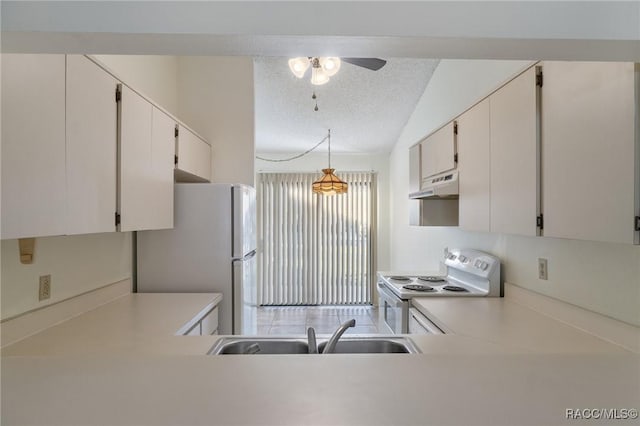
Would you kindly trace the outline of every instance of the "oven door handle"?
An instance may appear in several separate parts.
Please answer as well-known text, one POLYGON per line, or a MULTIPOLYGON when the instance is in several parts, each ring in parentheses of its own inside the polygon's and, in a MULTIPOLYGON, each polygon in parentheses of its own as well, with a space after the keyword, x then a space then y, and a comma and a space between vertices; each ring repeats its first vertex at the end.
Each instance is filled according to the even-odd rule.
POLYGON ((391 306, 396 307, 402 307, 406 302, 394 294, 382 283, 377 283, 379 294, 384 301, 391 306))

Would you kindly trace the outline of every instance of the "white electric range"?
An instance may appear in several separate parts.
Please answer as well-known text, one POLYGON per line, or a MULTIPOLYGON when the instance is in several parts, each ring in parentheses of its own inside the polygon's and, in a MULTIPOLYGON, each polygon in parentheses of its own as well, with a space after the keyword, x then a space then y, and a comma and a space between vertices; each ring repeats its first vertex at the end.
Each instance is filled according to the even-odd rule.
POLYGON ((411 307, 411 298, 416 297, 501 297, 503 293, 500 262, 495 256, 479 251, 471 249, 453 249, 446 252, 444 264, 448 267, 446 275, 405 274, 393 272, 378 272, 378 282, 377 286, 380 303, 380 324, 388 332, 401 334, 410 332, 421 333, 443 333, 442 327, 438 327, 429 319, 415 309, 411 307))

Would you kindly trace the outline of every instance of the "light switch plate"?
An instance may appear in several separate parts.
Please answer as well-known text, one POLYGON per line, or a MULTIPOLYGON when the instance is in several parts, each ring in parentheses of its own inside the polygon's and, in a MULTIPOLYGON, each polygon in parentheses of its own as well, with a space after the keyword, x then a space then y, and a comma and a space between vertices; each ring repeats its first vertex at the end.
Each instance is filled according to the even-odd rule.
POLYGON ((548 274, 547 259, 543 258, 538 258, 538 275, 539 279, 544 280, 548 280, 548 274))
POLYGON ((51 275, 44 275, 39 277, 39 301, 45 300, 50 298, 51 294, 51 275))

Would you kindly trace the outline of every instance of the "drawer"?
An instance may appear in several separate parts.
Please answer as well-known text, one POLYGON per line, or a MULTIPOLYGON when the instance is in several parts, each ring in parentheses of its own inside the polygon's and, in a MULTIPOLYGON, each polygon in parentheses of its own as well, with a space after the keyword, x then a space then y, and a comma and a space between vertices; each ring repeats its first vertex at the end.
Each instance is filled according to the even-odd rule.
POLYGON ((201 319, 201 335, 209 335, 213 334, 217 331, 218 327, 218 309, 217 307, 213 309, 201 319))

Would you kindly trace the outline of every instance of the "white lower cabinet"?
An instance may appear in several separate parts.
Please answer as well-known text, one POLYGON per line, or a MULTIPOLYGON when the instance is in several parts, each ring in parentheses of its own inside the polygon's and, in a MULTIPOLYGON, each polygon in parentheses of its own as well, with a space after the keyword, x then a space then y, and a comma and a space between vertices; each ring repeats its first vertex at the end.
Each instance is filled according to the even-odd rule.
POLYGON ((10 239, 64 234, 66 230, 66 219, 65 120, 65 55, 1 54, 2 80, 1 198, 1 239, 10 239))
POLYGON ((176 140, 175 153, 176 151, 175 171, 176 181, 181 182, 209 182, 211 179, 211 146, 188 129, 183 126, 179 126, 176 140))
POLYGON ((184 335, 190 336, 201 335, 213 335, 218 334, 218 309, 219 308, 215 307, 208 312, 201 318, 197 322, 192 328, 187 331, 184 335))
POLYGON ((200 336, 201 334, 201 323, 199 322, 183 335, 190 336, 200 336))
POLYGON ((218 311, 217 306, 205 316, 201 321, 201 335, 208 335, 217 334, 218 326, 218 311))
POLYGON ((544 219, 543 236, 623 243, 638 243, 638 233, 635 229, 636 216, 640 216, 638 174, 638 131, 635 127, 639 119, 637 79, 639 74, 633 63, 597 62, 543 62, 542 111, 542 188, 544 219))

